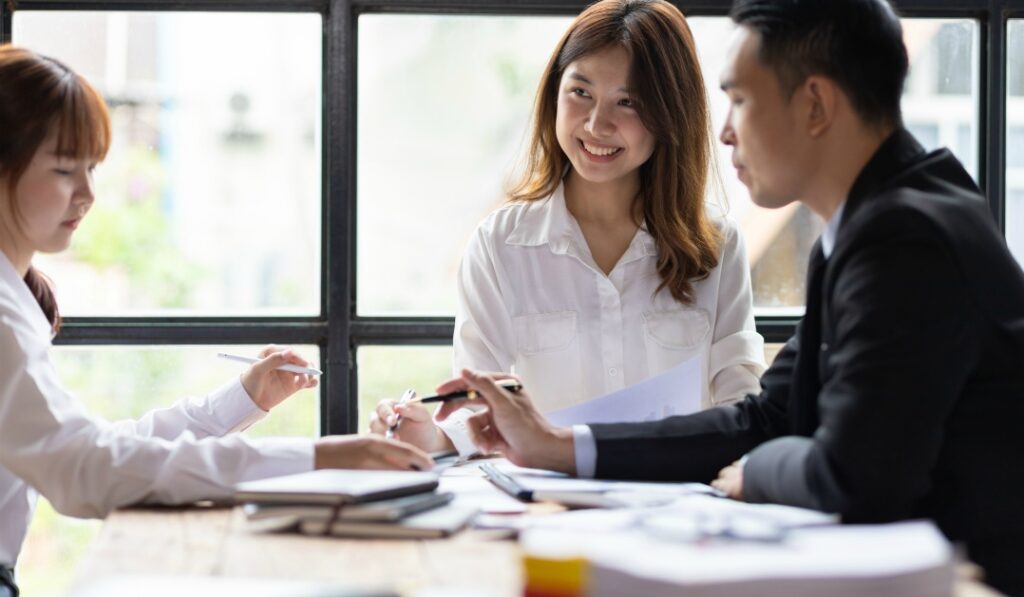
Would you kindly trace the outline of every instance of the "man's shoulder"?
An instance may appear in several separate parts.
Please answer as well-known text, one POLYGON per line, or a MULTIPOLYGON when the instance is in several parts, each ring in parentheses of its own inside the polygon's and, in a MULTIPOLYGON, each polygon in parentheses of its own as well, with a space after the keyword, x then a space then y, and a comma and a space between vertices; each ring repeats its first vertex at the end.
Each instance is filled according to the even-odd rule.
POLYGON ((853 248, 861 244, 923 242, 951 243, 994 242, 1000 237, 984 199, 972 189, 941 181, 934 181, 929 185, 895 185, 884 189, 866 198, 854 213, 843 223, 839 239, 844 248, 853 248))

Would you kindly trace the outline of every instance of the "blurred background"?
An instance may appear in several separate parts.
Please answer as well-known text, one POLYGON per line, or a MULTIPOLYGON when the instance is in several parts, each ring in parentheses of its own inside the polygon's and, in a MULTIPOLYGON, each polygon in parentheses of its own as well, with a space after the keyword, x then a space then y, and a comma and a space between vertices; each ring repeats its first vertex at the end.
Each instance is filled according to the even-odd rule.
MULTIPOLYGON (((110 104, 114 123, 114 147, 96 175, 98 200, 67 253, 41 258, 37 264, 55 280, 65 316, 320 316, 323 119, 323 23, 320 15, 32 11, 14 14, 13 41, 66 62, 96 84, 110 104)), ((523 154, 537 80, 570 17, 535 17, 368 14, 358 20, 356 311, 361 316, 453 316, 455 304, 455 278, 464 244, 478 222, 505 200, 503 190, 523 154)), ((56 348, 57 365, 66 384, 100 416, 129 417, 188 395, 202 395, 239 373, 238 366, 213 358, 219 350, 255 354, 257 346, 83 347, 56 348)), ((904 99, 905 124, 927 148, 949 147, 977 178, 979 137, 979 23, 972 20, 906 19, 903 27, 912 65, 904 99)), ((721 188, 708 195, 709 208, 738 222, 747 240, 757 314, 801 314, 807 254, 822 224, 802 207, 768 211, 755 207, 732 173, 727 150, 720 151, 721 188)), ((101 523, 63 518, 43 503, 17 569, 26 596, 63 594, 101 523)), ((427 392, 451 371, 451 346, 360 346, 356 351, 361 422, 378 399, 397 395, 408 386, 427 392)), ((1024 258, 1024 22, 1009 22, 1006 236, 1017 258, 1024 258)), ((717 134, 727 107, 717 80, 731 26, 726 18, 689 18, 698 44, 717 134)), ((319 390, 307 390, 286 402, 250 433, 257 435, 317 435, 319 390)), ((312 362, 321 359, 317 346, 299 346, 299 351, 312 362)))

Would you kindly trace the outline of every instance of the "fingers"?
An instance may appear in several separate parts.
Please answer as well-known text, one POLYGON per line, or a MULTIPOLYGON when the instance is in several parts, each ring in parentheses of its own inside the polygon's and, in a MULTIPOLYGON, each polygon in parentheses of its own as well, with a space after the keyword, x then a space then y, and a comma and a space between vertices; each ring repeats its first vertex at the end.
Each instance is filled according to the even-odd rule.
POLYGON ((419 404, 395 404, 395 412, 408 420, 420 423, 431 421, 431 414, 427 408, 419 404))
POLYGON ((376 412, 370 414, 369 429, 371 433, 378 435, 384 435, 389 427, 380 417, 378 413, 376 412))
POLYGON ((462 372, 462 378, 466 383, 469 388, 477 391, 480 399, 486 403, 490 409, 501 409, 505 408, 509 401, 513 399, 513 395, 503 388, 497 385, 494 378, 489 374, 481 373, 465 368, 462 372))
POLYGON ((379 439, 375 446, 376 455, 391 468, 402 470, 430 470, 433 466, 433 461, 426 453, 412 445, 389 439, 379 439))
POLYGON ((389 426, 394 425, 394 416, 395 418, 394 408, 396 401, 388 399, 386 400, 381 400, 374 409, 374 416, 384 424, 389 426))
POLYGON ((441 395, 464 390, 468 388, 466 383, 461 376, 444 381, 439 385, 438 385, 435 390, 437 394, 441 395))
MULTIPOLYGON (((459 376, 448 380, 437 386, 436 391, 437 394, 445 394, 468 389, 470 387, 463 376, 459 376)), ((487 376, 494 380, 514 379, 518 380, 517 376, 508 373, 498 372, 486 373, 487 376)))
POLYGON ((486 453, 503 450, 505 443, 498 432, 496 428, 492 423, 489 412, 484 411, 467 418, 466 425, 471 441, 482 451, 486 453))

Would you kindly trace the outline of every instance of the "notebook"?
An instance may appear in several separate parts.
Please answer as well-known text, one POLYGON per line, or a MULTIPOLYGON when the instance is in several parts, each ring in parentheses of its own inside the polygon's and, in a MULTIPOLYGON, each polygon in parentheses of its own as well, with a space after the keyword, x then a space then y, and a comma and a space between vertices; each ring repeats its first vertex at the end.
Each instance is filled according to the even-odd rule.
POLYGON ((437 488, 438 480, 437 474, 425 472, 379 471, 326 469, 309 472, 240 483, 235 486, 235 502, 285 503, 296 504, 336 506, 343 504, 360 503, 431 491, 437 488))
MULTIPOLYGON (((338 511, 338 518, 344 520, 372 520, 395 521, 415 513, 441 507, 455 499, 455 494, 437 494, 427 493, 349 505, 338 511)), ((246 516, 246 520, 250 522, 275 519, 292 519, 295 523, 308 519, 327 519, 334 515, 334 506, 311 506, 306 504, 273 503, 267 504, 255 502, 244 505, 242 509, 246 516)))
MULTIPOLYGON (((454 534, 469 524, 477 513, 477 509, 458 506, 448 505, 412 515, 395 522, 372 521, 336 520, 333 525, 329 534, 336 536, 386 538, 406 538, 413 539, 442 538, 454 534)), ((299 527, 302 533, 312 535, 325 535, 328 520, 304 520, 299 527)))

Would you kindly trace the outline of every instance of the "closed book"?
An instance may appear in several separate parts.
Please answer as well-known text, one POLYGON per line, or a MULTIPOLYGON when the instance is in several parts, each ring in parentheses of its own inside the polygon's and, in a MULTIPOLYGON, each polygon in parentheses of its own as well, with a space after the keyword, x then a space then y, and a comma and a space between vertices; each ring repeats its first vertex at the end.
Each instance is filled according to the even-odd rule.
POLYGON ((442 538, 454 534, 469 524, 477 513, 478 509, 459 506, 448 505, 408 516, 396 522, 344 520, 335 520, 328 534, 327 529, 328 520, 320 519, 303 521, 300 525, 300 531, 305 534, 373 538, 400 538, 411 539, 442 538))
MULTIPOLYGON (((376 501, 344 505, 337 513, 337 519, 350 520, 397 521, 407 516, 442 506, 451 502, 454 497, 453 493, 443 493, 429 492, 376 501)), ((333 506, 283 503, 246 503, 242 509, 246 517, 247 527, 251 530, 274 531, 292 529, 305 520, 326 520, 335 515, 333 506)))
POLYGON ((280 503, 335 506, 345 504, 360 503, 431 491, 438 486, 437 474, 425 472, 377 471, 325 469, 309 472, 240 483, 235 486, 235 502, 280 503))

